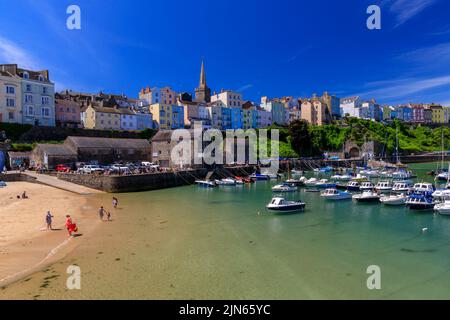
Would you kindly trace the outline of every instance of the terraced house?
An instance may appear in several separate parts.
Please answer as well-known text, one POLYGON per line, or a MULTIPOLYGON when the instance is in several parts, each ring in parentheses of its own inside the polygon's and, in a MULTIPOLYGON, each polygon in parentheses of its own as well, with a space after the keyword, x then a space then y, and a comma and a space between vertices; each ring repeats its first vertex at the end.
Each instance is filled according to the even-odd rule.
POLYGON ((0 68, 0 122, 11 123, 22 123, 22 106, 21 85, 20 80, 14 77, 11 77, 9 73, 3 72, 0 68))
MULTIPOLYGON (((55 126, 54 84, 49 80, 49 70, 35 71, 19 68, 17 64, 4 64, 0 66, 1 76, 6 77, 11 85, 4 85, 5 90, 9 90, 5 94, 5 104, 8 121, 26 124, 46 126, 55 126), (17 88, 11 83, 20 84, 17 88)), ((2 122, 4 117, 2 111, 2 122)))

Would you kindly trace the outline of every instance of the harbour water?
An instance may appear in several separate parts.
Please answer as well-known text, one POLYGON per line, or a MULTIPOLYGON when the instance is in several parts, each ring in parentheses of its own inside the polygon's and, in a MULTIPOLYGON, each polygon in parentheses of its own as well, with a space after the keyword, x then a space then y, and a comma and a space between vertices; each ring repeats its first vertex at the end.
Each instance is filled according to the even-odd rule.
MULTIPOLYGON (((266 211, 265 206, 272 198, 271 186, 277 182, 258 182, 252 185, 206 189, 190 186, 156 191, 118 195, 121 209, 113 212, 115 221, 104 225, 98 233, 87 239, 71 254, 52 268, 62 278, 39 291, 39 298, 122 298, 159 299, 415 299, 450 299, 450 218, 432 213, 415 213, 404 207, 385 207, 379 204, 357 204, 351 201, 327 202, 320 198, 320 194, 302 191, 285 196, 289 199, 306 201, 305 213, 285 215, 275 215, 266 211), (82 290, 69 291, 65 289, 65 269, 68 264, 78 264, 83 272, 82 290), (367 285, 367 267, 375 264, 381 268, 381 290, 368 290, 367 285)), ((5 294, 30 294, 31 286, 38 286, 46 274, 35 276, 36 284, 18 284, 6 289, 5 294)), ((421 177, 434 165, 430 164, 418 172, 421 177)), ((111 195, 104 195, 99 201, 109 204, 111 195)))

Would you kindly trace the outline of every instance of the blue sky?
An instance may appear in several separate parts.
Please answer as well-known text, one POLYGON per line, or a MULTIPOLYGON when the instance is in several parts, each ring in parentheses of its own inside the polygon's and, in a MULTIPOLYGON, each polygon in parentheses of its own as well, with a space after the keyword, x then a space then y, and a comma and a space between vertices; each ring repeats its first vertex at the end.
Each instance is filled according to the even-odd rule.
POLYGON ((272 97, 287 95, 306 96, 327 91, 341 97, 360 95, 366 99, 375 98, 381 103, 432 102, 450 105, 450 0, 377 0, 251 1, 241 0, 214 1, 166 0, 162 1, 80 0, 19 0, 11 1, 1 0, 0 5, 0 63, 17 63, 25 67, 50 69, 50 74, 58 89, 70 89, 83 91, 124 93, 131 97, 137 97, 138 90, 145 86, 170 86, 177 91, 192 91, 197 86, 201 59, 205 60, 208 84, 213 90, 230 89, 241 91, 246 99, 259 101, 261 95, 272 97), (366 8, 374 3, 381 7, 382 30, 368 30, 366 26, 366 8), (82 30, 68 30, 66 26, 66 9, 72 3, 81 7, 82 30))

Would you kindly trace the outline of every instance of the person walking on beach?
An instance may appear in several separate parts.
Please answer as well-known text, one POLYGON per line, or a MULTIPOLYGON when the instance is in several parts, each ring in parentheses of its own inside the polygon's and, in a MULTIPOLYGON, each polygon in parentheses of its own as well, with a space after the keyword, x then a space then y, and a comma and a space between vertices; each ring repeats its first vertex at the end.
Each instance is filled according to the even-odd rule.
POLYGON ((46 217, 47 231, 48 229, 53 230, 52 225, 52 220, 53 216, 50 211, 48 211, 46 217))
POLYGON ((100 220, 104 221, 103 220, 103 219, 105 212, 105 210, 102 205, 101 208, 99 210, 99 214, 100 220))
POLYGON ((118 204, 118 199, 115 197, 113 197, 112 203, 114 208, 117 208, 118 204))
POLYGON ((73 233, 78 231, 77 225, 74 223, 73 222, 70 215, 66 215, 66 227, 68 231, 69 236, 72 236, 72 232, 73 233))
POLYGON ((106 211, 107 216, 107 220, 110 221, 112 221, 112 217, 110 211, 106 211))

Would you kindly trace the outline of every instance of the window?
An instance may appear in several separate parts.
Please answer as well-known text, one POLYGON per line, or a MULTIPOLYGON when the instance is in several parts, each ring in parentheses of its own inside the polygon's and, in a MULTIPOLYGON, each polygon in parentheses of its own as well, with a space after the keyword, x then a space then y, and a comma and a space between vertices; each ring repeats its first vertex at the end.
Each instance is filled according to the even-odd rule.
POLYGON ((15 94, 15 87, 11 86, 6 86, 6 93, 9 94, 15 94))
POLYGON ((25 97, 25 103, 33 103, 33 96, 29 94, 26 94, 25 97))
POLYGON ((43 94, 47 94, 48 92, 48 88, 47 87, 43 87, 43 94))
POLYGON ((7 97, 6 102, 7 107, 15 107, 15 99, 8 98, 7 97))
POLYGON ((8 114, 9 120, 14 120, 14 113, 13 112, 9 112, 8 114))
POLYGON ((23 78, 25 79, 29 79, 29 76, 28 72, 24 72, 23 74, 23 78))
POLYGON ((33 106, 27 106, 25 110, 27 116, 34 116, 34 110, 33 106))
POLYGON ((42 105, 49 105, 50 103, 50 97, 42 97, 42 105))
POLYGON ((39 81, 43 82, 44 81, 44 77, 41 75, 39 75, 38 78, 39 81))
POLYGON ((27 84, 26 86, 26 90, 27 92, 31 92, 32 91, 32 87, 31 84, 27 84))
POLYGON ((45 117, 50 117, 50 108, 42 108, 41 111, 42 116, 45 117))

